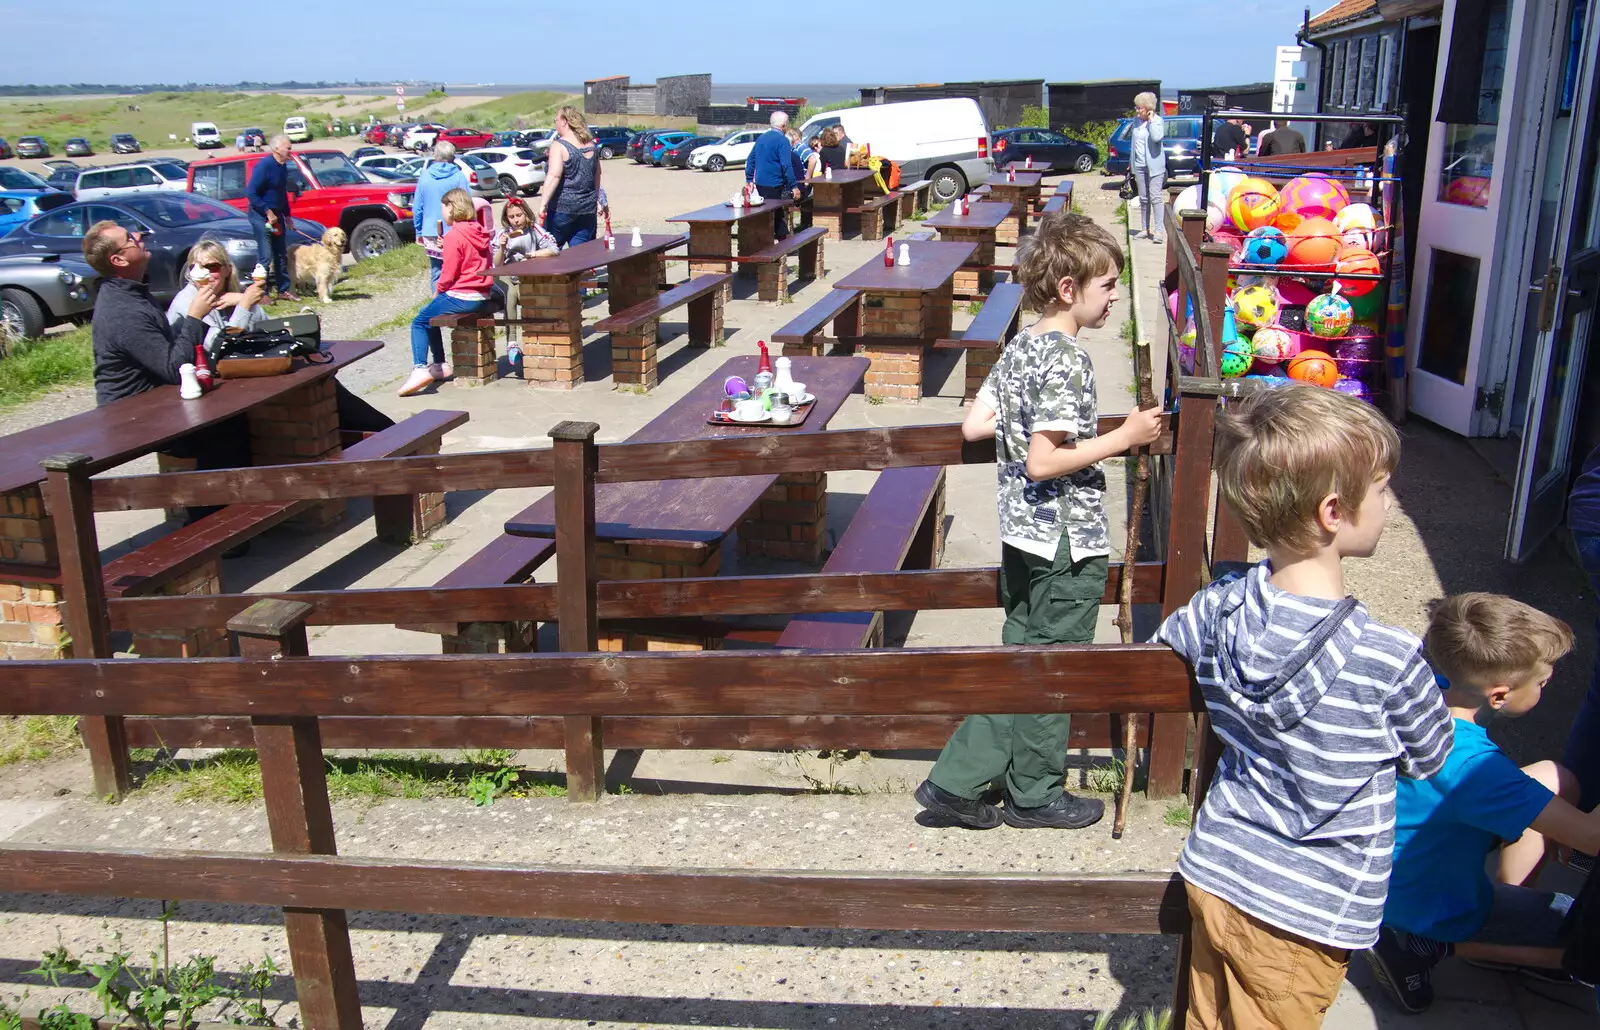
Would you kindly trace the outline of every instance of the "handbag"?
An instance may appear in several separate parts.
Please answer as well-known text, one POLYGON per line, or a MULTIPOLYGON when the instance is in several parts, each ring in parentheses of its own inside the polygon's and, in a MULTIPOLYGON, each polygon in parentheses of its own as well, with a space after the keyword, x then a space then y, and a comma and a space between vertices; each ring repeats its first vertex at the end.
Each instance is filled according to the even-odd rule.
POLYGON ((1126 174, 1123 182, 1118 189, 1119 198, 1124 201, 1129 201, 1134 199, 1138 194, 1137 184, 1131 168, 1126 174))
POLYGON ((332 354, 323 355, 320 349, 320 323, 318 323, 316 339, 295 335, 288 326, 235 332, 224 332, 209 357, 215 374, 223 378, 245 378, 278 375, 289 371, 296 357, 304 357, 308 362, 321 363, 332 360, 332 354))

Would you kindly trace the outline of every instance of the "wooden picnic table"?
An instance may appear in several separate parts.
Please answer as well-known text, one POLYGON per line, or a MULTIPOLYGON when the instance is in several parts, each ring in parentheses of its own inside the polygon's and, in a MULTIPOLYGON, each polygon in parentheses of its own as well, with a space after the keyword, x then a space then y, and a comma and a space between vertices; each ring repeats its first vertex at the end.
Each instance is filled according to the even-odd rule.
POLYGON ((861 333, 856 352, 872 361, 863 385, 867 397, 921 400, 924 350, 952 333, 954 276, 978 249, 975 242, 919 241, 908 243, 910 264, 885 266, 879 254, 833 283, 835 288, 861 293, 861 333))
POLYGON ((953 283, 955 297, 970 298, 985 295, 993 288, 995 281, 998 229, 1011 213, 1012 205, 1004 202, 986 201, 971 204, 969 213, 961 215, 959 199, 925 221, 924 225, 939 232, 941 240, 974 244, 975 249, 968 261, 955 275, 953 283))
POLYGON ((992 201, 1010 203, 1012 207, 1011 215, 999 228, 997 239, 999 243, 1015 246, 1028 229, 1030 214, 1039 198, 1043 173, 1036 171, 1014 171, 1014 181, 1010 180, 1005 172, 998 172, 985 181, 992 201))
POLYGON ((575 246, 551 256, 532 258, 492 268, 489 275, 517 277, 521 315, 524 376, 534 385, 569 390, 584 381, 582 346, 583 319, 582 280, 591 271, 607 267, 609 313, 614 315, 635 304, 655 296, 664 280, 664 253, 689 241, 687 234, 644 234, 639 248, 630 245, 630 233, 617 234, 615 249, 608 249, 601 238, 575 246))
POLYGON ((820 176, 808 178, 803 183, 813 189, 813 224, 826 229, 829 239, 842 240, 848 235, 860 235, 860 216, 849 213, 849 209, 859 209, 863 203, 868 182, 874 180, 874 173, 869 169, 833 170, 831 178, 820 176))
MULTIPOLYGON (((673 578, 717 575, 724 538, 737 527, 741 554, 815 562, 821 559, 825 533, 826 472, 800 473, 597 485, 594 495, 598 569, 606 579, 673 578)), ((735 374, 749 381, 756 374, 757 356, 734 356, 627 441, 657 443, 668 449, 675 442, 764 434, 783 435, 821 432, 866 375, 868 360, 856 357, 792 357, 792 376, 818 398, 805 423, 794 427, 744 427, 708 425, 707 417, 722 400, 724 379, 735 374)), ((507 534, 550 538, 554 536, 555 506, 553 495, 547 495, 504 523, 507 534)), ((654 634, 652 641, 687 643, 671 634, 654 634)))
MULTIPOLYGON (((775 214, 792 206, 794 200, 786 197, 766 200, 756 206, 735 208, 726 203, 713 205, 667 219, 667 221, 685 223, 689 229, 689 266, 691 275, 701 271, 731 273, 738 268, 741 273, 749 274, 748 266, 739 267, 775 243, 775 214), (737 238, 737 254, 733 248, 737 238)), ((731 300, 731 280, 724 288, 724 302, 731 300)), ((760 298, 776 302, 778 295, 760 298)))

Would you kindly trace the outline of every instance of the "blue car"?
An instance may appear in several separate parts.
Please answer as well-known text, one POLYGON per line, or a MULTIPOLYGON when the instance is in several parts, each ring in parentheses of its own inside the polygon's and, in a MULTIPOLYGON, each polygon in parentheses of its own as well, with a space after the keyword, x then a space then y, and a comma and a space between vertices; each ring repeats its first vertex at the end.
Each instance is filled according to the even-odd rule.
POLYGON ((660 133, 655 136, 649 147, 648 158, 649 163, 659 167, 666 152, 685 140, 693 137, 695 133, 680 130, 660 133))
POLYGON ((74 201, 70 193, 52 191, 47 192, 12 190, 2 190, 0 194, 0 237, 4 237, 14 229, 38 215, 74 201))
MULTIPOLYGON (((1187 115, 1173 115, 1163 117, 1163 149, 1166 154, 1167 181, 1198 181, 1200 117, 1187 115)), ((1103 174, 1120 176, 1127 175, 1132 146, 1131 134, 1135 119, 1123 118, 1108 139, 1106 162, 1102 168, 1103 174)))

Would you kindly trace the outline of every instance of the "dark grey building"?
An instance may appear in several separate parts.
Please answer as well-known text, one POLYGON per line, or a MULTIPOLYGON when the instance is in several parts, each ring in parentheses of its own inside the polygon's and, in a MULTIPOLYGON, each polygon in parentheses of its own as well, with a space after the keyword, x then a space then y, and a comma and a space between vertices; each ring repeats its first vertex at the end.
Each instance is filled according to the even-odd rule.
POLYGON ((1101 80, 1082 82, 1060 82, 1047 84, 1049 103, 1049 128, 1059 131, 1080 128, 1090 123, 1121 119, 1132 114, 1134 97, 1141 92, 1151 92, 1160 98, 1161 86, 1160 80, 1101 80))
POLYGON ((584 110, 587 115, 604 114, 626 114, 626 92, 630 83, 630 76, 622 75, 584 81, 584 110))
POLYGON ((710 104, 712 76, 708 73, 659 77, 656 81, 655 114, 662 116, 695 116, 700 108, 710 104))
POLYGON ((1268 81, 1249 84, 1182 89, 1178 90, 1178 114, 1201 114, 1210 105, 1244 110, 1271 111, 1273 101, 1273 84, 1268 81))
POLYGON ((1044 106, 1043 79, 1035 80, 997 80, 894 86, 865 87, 860 90, 862 105, 868 105, 934 99, 967 97, 976 100, 990 128, 995 129, 1014 126, 1020 123, 1026 106, 1044 106))

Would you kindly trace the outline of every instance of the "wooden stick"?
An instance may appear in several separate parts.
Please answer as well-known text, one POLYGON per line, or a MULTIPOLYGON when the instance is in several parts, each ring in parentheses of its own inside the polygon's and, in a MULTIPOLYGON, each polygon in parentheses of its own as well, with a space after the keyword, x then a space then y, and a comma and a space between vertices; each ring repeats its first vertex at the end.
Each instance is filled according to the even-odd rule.
MULTIPOLYGON (((1136 474, 1129 506, 1124 561, 1136 561, 1140 542, 1140 529, 1147 497, 1150 472, 1149 448, 1137 448, 1136 474)), ((1123 837, 1128 807, 1131 797, 1137 762, 1137 716, 1130 712, 1123 715, 1123 744, 1125 769, 1114 816, 1112 835, 1114 840, 1123 837)), ((1143 409, 1155 406, 1149 342, 1141 340, 1133 344, 1133 357, 1139 408, 1143 409)), ((1124 644, 1133 641, 1132 577, 1125 577, 1120 585, 1117 622, 1124 644)))

